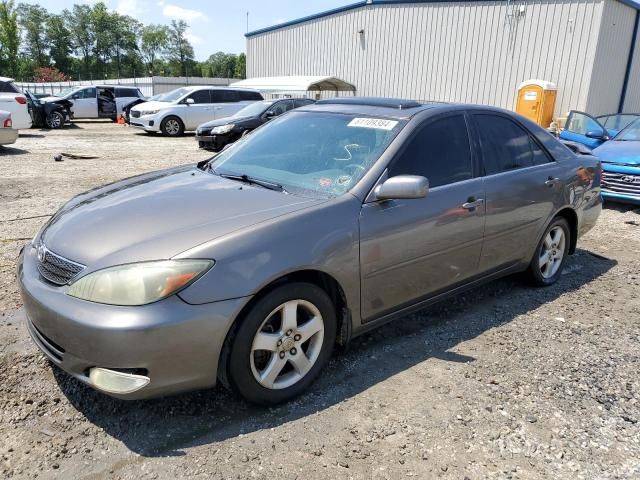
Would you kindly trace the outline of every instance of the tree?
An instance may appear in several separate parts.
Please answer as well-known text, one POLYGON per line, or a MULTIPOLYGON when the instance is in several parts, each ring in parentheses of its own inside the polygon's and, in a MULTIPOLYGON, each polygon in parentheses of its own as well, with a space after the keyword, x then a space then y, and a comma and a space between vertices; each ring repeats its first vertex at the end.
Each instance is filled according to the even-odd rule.
POLYGON ((24 50, 37 67, 49 66, 50 60, 47 46, 49 42, 47 35, 46 23, 49 16, 49 12, 41 6, 22 3, 18 5, 19 17, 19 24, 23 32, 24 50))
POLYGON ((237 58, 236 62, 234 75, 233 78, 244 79, 246 78, 246 57, 245 53, 240 53, 237 58))
POLYGON ((168 46, 169 34, 169 28, 163 25, 147 25, 142 28, 140 50, 143 59, 151 75, 153 76, 156 69, 156 63, 160 56, 164 53, 168 46))
POLYGON ((79 5, 75 4, 71 13, 65 10, 62 15, 69 20, 69 28, 71 35, 74 50, 81 55, 83 60, 85 75, 89 75, 91 71, 91 61, 95 43, 95 31, 93 27, 92 14, 92 8, 88 5, 79 5))
POLYGON ((168 30, 168 44, 167 49, 168 59, 179 67, 179 75, 187 76, 189 71, 189 66, 193 67, 194 61, 194 52, 193 48, 186 37, 186 31, 189 25, 183 20, 172 20, 171 25, 168 30))
POLYGON ((0 71, 5 72, 12 76, 17 76, 18 70, 18 52, 20 40, 18 28, 17 13, 15 9, 15 5, 13 0, 4 0, 0 2, 0 71))
POLYGON ((60 15, 50 15, 46 24, 46 32, 49 43, 49 51, 50 57, 57 69, 68 74, 73 73, 72 69, 73 61, 70 56, 72 50, 71 37, 71 33, 65 24, 64 16, 60 15))

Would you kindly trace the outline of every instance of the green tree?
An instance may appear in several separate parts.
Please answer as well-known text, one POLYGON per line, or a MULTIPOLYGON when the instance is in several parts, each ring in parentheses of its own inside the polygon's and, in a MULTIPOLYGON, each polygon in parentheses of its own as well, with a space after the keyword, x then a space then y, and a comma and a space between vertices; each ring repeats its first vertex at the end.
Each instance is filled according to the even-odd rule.
POLYGON ((245 53, 240 53, 237 58, 235 66, 235 70, 233 78, 244 79, 246 78, 246 57, 245 53))
POLYGON ((83 61, 84 71, 85 76, 89 76, 91 72, 92 61, 96 39, 93 21, 92 8, 88 5, 79 5, 75 4, 71 13, 66 10, 62 12, 63 17, 68 18, 69 27, 74 51, 79 54, 83 61))
POLYGON ((189 25, 183 20, 173 20, 168 31, 168 39, 167 54, 168 60, 178 67, 178 75, 187 76, 194 66, 194 52, 193 48, 186 37, 186 31, 189 25))
POLYGON ((0 71, 6 72, 11 76, 17 76, 18 70, 18 53, 20 41, 16 8, 13 0, 4 0, 0 2, 0 71))
POLYGON ((44 8, 38 5, 20 3, 18 6, 19 17, 18 15, 19 25, 22 29, 24 44, 23 50, 30 58, 36 67, 44 67, 49 65, 50 61, 48 46, 49 40, 47 34, 46 24, 50 13, 44 8))
POLYGON ((71 56, 72 47, 71 34, 65 23, 63 15, 50 15, 47 20, 46 25, 46 34, 49 41, 49 51, 50 57, 57 69, 66 74, 73 74, 73 60, 71 56))
POLYGON ((147 25, 142 28, 140 47, 140 52, 143 60, 150 74, 153 75, 156 71, 157 64, 160 57, 168 47, 169 35, 169 28, 163 25, 147 25))

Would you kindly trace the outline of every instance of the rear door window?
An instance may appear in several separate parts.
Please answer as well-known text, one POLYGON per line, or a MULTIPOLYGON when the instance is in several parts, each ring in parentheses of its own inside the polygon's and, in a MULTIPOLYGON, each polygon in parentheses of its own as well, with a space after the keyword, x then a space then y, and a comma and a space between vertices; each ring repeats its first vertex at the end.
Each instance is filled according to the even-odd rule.
POLYGON ((488 114, 474 114, 473 117, 480 137, 484 171, 485 175, 491 175, 550 162, 550 157, 537 144, 526 130, 511 120, 503 116, 488 114))
POLYGON ((115 93, 116 97, 120 98, 127 97, 139 97, 139 93, 138 89, 134 88, 118 87, 115 89, 115 93))
POLYGON ((258 92, 248 91, 238 91, 239 96, 241 101, 256 101, 263 100, 263 96, 258 92))
POLYGON ((21 93, 18 87, 12 82, 0 81, 0 93, 21 93))
POLYGON ((220 89, 216 90, 211 90, 212 98, 212 103, 231 103, 240 101, 240 95, 238 91, 234 90, 227 90, 220 89))
POLYGON ((423 176, 427 178, 431 187, 435 187, 467 180, 473 178, 473 168, 470 142, 466 122, 463 114, 457 114, 426 123, 409 142, 408 146, 392 164, 389 170, 389 177, 406 174, 423 176))

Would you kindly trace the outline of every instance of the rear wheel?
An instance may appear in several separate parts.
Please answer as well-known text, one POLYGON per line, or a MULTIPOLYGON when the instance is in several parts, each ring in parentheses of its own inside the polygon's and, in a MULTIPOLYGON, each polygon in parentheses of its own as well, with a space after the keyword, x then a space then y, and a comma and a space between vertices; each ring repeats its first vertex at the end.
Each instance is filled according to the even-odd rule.
POLYGON ((181 120, 177 117, 173 116, 169 116, 162 120, 160 128, 164 136, 169 136, 174 137, 181 136, 184 132, 184 125, 181 120))
POLYGON ((336 335, 336 318, 335 309, 329 296, 318 286, 306 283, 295 283, 282 286, 268 293, 254 305, 243 320, 232 341, 228 362, 228 375, 231 385, 245 398, 253 403, 273 405, 290 399, 305 391, 327 362, 331 354, 336 335))
POLYGON ((54 111, 47 115, 45 122, 48 128, 53 129, 57 129, 63 127, 65 122, 65 118, 63 114, 57 111, 54 111))
POLYGON ((570 231, 568 223, 563 217, 556 217, 547 228, 540 241, 537 248, 528 270, 529 276, 534 283, 539 286, 547 286, 556 282, 560 277, 569 252, 570 238, 570 231))

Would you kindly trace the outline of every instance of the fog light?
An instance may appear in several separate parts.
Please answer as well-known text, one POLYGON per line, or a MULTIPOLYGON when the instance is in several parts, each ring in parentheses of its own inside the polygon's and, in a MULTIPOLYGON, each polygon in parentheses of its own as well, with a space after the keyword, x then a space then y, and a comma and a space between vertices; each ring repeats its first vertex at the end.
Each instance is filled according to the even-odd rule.
POLYGON ((150 378, 145 376, 125 373, 103 368, 94 367, 90 369, 90 373, 89 377, 92 385, 98 389, 109 393, 122 394, 132 393, 146 386, 150 382, 150 378))

